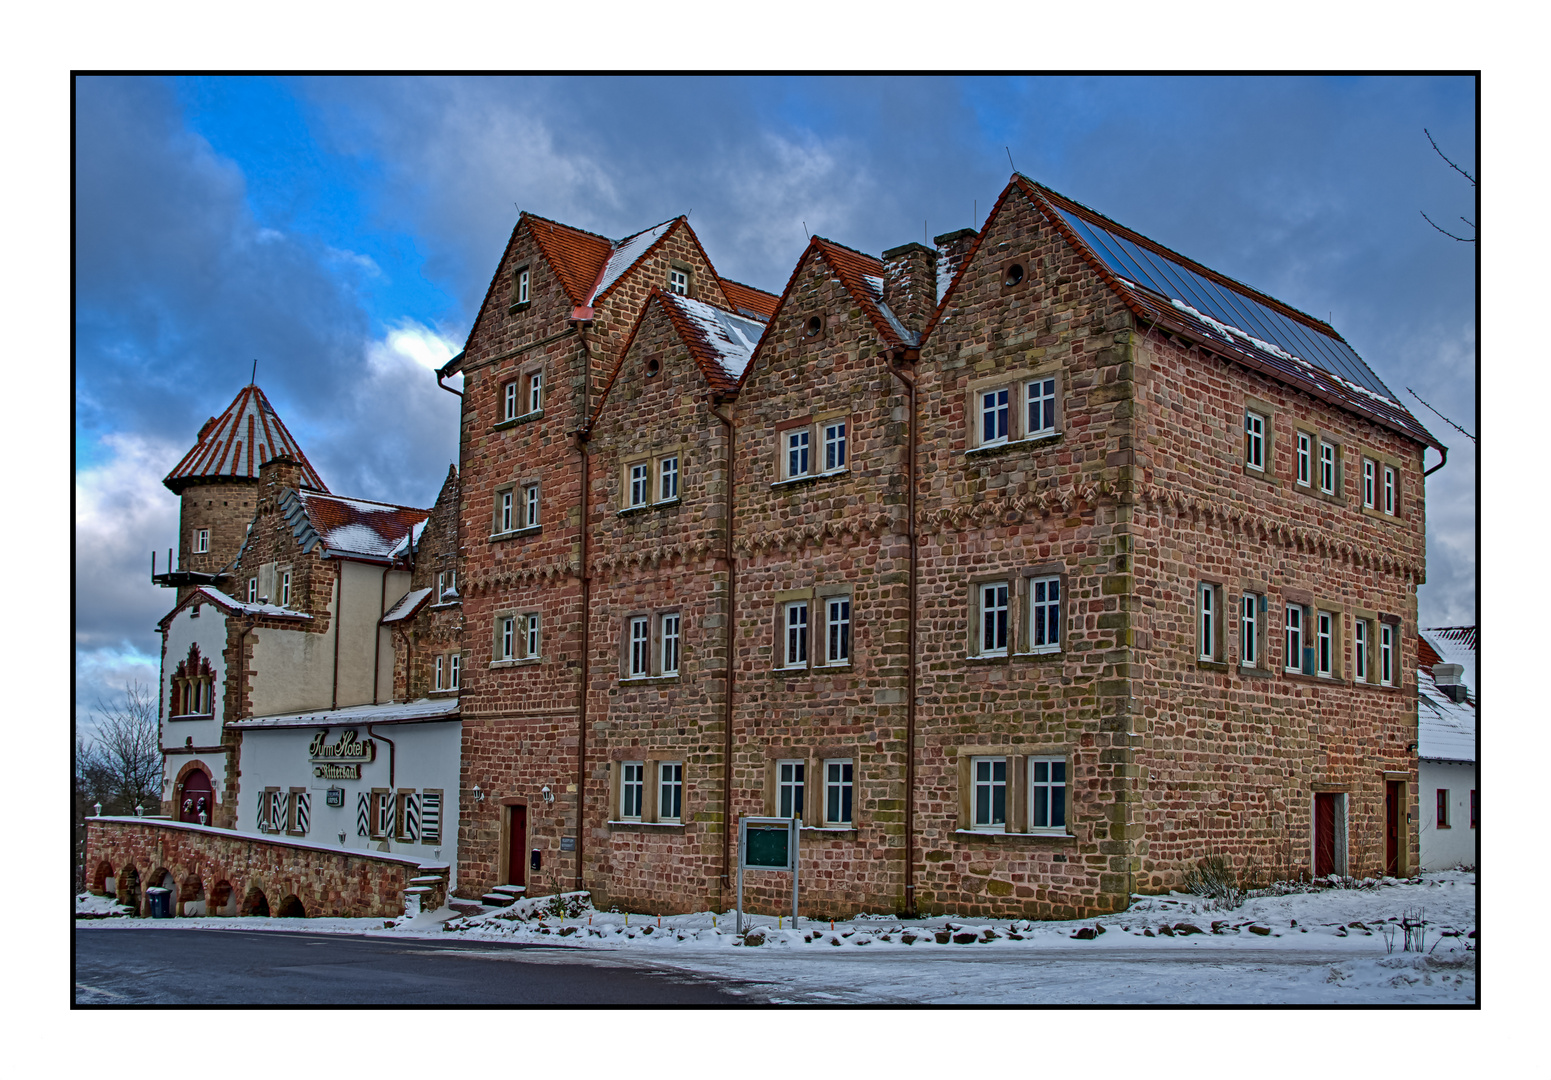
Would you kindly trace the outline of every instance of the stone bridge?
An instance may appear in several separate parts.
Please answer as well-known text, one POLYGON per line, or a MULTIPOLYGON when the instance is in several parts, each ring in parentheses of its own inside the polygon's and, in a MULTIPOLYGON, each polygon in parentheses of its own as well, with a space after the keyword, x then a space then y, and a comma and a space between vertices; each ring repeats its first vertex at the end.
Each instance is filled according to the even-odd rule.
POLYGON ((439 907, 446 902, 449 868, 447 863, 426 863, 418 859, 384 853, 352 851, 304 841, 246 835, 215 827, 136 817, 89 817, 84 861, 87 889, 99 895, 112 895, 142 916, 150 913, 145 891, 155 886, 171 890, 173 915, 375 916, 390 917, 439 907))

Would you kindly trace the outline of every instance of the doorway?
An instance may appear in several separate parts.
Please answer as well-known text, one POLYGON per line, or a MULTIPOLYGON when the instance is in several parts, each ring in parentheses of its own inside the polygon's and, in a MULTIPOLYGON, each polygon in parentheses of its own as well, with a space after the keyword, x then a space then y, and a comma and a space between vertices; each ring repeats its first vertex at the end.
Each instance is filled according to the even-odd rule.
POLYGON ((508 807, 507 838, 507 865, 506 884, 525 886, 527 865, 526 816, 526 806, 516 805, 508 807))
POLYGON ((1402 847, 1402 824, 1404 820, 1405 782, 1391 780, 1386 783, 1385 822, 1385 875, 1393 877, 1402 877, 1404 869, 1401 855, 1402 847))
POLYGON ((213 792, 210 777, 202 769, 195 768, 184 777, 179 795, 179 821, 191 824, 212 824, 213 812, 213 792))
POLYGON ((1316 793, 1314 797, 1314 841, 1313 864, 1315 877, 1346 874, 1346 795, 1341 793, 1316 793))

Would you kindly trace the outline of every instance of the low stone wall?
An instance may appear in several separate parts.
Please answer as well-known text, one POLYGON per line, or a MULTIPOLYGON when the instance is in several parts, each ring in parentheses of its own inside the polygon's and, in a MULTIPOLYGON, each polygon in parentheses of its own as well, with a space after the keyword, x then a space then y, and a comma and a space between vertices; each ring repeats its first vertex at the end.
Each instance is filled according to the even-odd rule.
POLYGON ((398 916, 404 912, 405 891, 413 879, 446 874, 446 866, 388 854, 346 851, 306 842, 245 835, 218 828, 161 820, 104 817, 88 819, 84 860, 86 888, 100 895, 112 895, 144 916, 150 913, 146 890, 157 886, 172 890, 172 914, 199 915, 269 914, 275 916, 398 916))

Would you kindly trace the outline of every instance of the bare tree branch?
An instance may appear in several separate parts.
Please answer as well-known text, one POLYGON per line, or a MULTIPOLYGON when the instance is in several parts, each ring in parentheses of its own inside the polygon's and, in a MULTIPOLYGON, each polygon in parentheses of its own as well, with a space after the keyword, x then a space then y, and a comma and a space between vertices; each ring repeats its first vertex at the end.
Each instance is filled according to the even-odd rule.
POLYGON ((1477 443, 1476 437, 1433 407, 1418 395, 1410 387, 1406 387, 1407 391, 1427 408, 1468 438, 1474 443, 1477 443))
POLYGON ((1435 229, 1441 233, 1457 241, 1464 242, 1476 242, 1474 238, 1468 238, 1460 237, 1442 228, 1431 221, 1424 212, 1419 211, 1427 222, 1435 229))
POLYGON ((1468 180, 1474 186, 1476 186, 1476 180, 1446 156, 1439 148, 1427 129, 1424 128, 1424 134, 1426 134, 1432 147, 1444 161, 1468 180))
POLYGON ((107 813, 130 814, 137 805, 154 811, 160 804, 163 766, 159 743, 157 700, 142 683, 125 684, 123 692, 112 704, 99 700, 93 712, 94 729, 77 746, 77 772, 85 796, 92 802, 101 801, 107 813))

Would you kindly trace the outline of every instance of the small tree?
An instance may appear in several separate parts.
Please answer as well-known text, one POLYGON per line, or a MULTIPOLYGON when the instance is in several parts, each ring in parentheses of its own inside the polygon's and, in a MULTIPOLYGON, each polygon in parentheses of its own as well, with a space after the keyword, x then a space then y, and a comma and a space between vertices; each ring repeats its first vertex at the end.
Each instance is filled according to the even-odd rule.
POLYGON ((106 814, 132 814, 136 805, 156 810, 160 806, 163 765, 159 742, 157 700, 142 683, 126 684, 121 695, 110 703, 100 700, 92 712, 93 729, 77 743, 76 753, 78 785, 85 791, 88 805, 100 801, 106 814))

